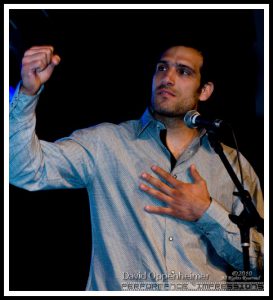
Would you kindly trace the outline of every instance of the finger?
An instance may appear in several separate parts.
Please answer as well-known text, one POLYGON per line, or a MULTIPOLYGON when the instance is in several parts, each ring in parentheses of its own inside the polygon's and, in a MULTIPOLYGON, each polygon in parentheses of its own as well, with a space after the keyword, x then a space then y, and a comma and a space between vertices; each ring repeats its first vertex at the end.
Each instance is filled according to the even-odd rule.
POLYGON ((56 65, 53 63, 49 64, 46 68, 45 70, 44 68, 44 72, 40 73, 39 75, 42 83, 47 81, 50 77, 53 72, 56 65))
POLYGON ((30 55, 34 53, 41 52, 49 52, 53 53, 54 51, 54 47, 50 46, 36 46, 29 48, 25 53, 25 55, 30 55))
POLYGON ((190 166, 190 171, 193 178, 195 182, 200 182, 204 180, 202 176, 201 176, 196 168, 196 167, 194 164, 190 166))
POLYGON ((170 204, 173 200, 172 198, 165 194, 160 191, 156 190, 155 189, 148 186, 142 183, 139 186, 141 190, 152 196, 157 199, 166 203, 170 204))
POLYGON ((22 64, 25 65, 26 65, 32 62, 32 61, 36 61, 40 60, 44 63, 43 64, 47 65, 51 63, 52 56, 51 55, 44 52, 39 52, 31 55, 25 55, 22 60, 22 64))
POLYGON ((52 50, 52 53, 54 51, 54 47, 50 45, 42 45, 40 46, 33 46, 28 50, 33 49, 33 50, 38 49, 48 49, 48 48, 52 50))
POLYGON ((59 64, 61 59, 60 58, 58 55, 54 55, 48 64, 46 57, 42 54, 34 54, 34 55, 30 57, 24 57, 22 61, 22 65, 23 69, 22 70, 24 74, 28 73, 29 71, 32 72, 36 72, 40 73, 41 72, 47 68, 48 70, 48 74, 51 74, 55 66, 59 64))
POLYGON ((158 166, 154 165, 151 168, 152 170, 162 178, 164 179, 174 187, 176 187, 179 182, 169 173, 164 170, 158 166))
POLYGON ((49 47, 47 48, 40 48, 34 49, 32 48, 26 51, 24 55, 24 57, 28 57, 30 60, 32 57, 34 58, 38 57, 34 55, 40 54, 42 58, 44 56, 45 56, 48 64, 51 62, 51 59, 53 55, 53 47, 49 47))
POLYGON ((144 207, 145 211, 146 211, 150 213, 160 214, 164 215, 168 215, 173 216, 174 214, 173 209, 159 206, 146 206, 144 207))
POLYGON ((172 195, 172 188, 170 188, 167 184, 163 183, 160 179, 154 177, 147 173, 142 173, 141 176, 142 178, 151 184, 155 187, 162 191, 166 194, 168 195, 172 195))
POLYGON ((59 64, 61 60, 60 56, 58 55, 54 55, 52 58, 52 64, 55 66, 59 64))
POLYGON ((24 74, 31 72, 36 72, 34 71, 40 72, 45 69, 48 65, 44 60, 34 60, 27 63, 23 62, 22 67, 23 65, 23 69, 22 70, 24 74))

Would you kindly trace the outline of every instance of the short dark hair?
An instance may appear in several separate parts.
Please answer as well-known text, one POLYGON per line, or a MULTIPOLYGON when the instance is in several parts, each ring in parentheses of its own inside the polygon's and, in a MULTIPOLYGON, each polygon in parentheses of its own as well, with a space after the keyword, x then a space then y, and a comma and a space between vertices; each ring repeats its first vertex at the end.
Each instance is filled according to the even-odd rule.
POLYGON ((201 81, 200 88, 204 86, 206 83, 215 81, 215 75, 214 66, 212 58, 211 50, 202 37, 196 37, 189 34, 183 33, 172 32, 172 33, 161 34, 160 38, 157 39, 152 47, 155 49, 156 63, 164 52, 168 49, 177 46, 182 46, 192 48, 198 51, 202 55, 203 59, 203 64, 200 70, 201 76, 201 81))

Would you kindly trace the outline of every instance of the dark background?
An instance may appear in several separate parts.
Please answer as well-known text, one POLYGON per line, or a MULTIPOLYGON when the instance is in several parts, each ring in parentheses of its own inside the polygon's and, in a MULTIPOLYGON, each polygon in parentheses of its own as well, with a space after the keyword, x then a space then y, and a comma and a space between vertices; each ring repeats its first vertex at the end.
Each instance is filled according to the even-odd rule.
MULTIPOLYGON (((57 54, 61 55, 62 61, 46 84, 37 108, 37 134, 40 139, 51 141, 68 135, 74 130, 90 126, 104 121, 118 123, 125 120, 139 118, 149 102, 151 82, 156 55, 164 44, 168 33, 179 35, 197 36, 209 45, 213 58, 213 67, 217 76, 215 82, 216 90, 211 100, 200 108, 205 116, 223 119, 230 122, 234 128, 240 150, 251 163, 259 176, 263 187, 263 135, 263 10, 204 10, 10 10, 10 85, 15 87, 20 79, 20 66, 23 53, 33 45, 53 45, 57 54)), ((88 199, 86 190, 63 190, 28 192, 10 185, 10 290, 84 290, 87 280, 91 256, 91 232, 88 199)), ((230 133, 224 132, 222 138, 222 142, 235 147, 230 133)))

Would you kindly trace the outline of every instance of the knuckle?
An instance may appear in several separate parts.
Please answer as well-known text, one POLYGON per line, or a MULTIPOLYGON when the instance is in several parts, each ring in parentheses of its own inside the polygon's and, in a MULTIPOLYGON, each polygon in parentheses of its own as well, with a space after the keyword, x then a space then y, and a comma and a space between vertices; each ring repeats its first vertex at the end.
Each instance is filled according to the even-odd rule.
POLYGON ((175 187, 178 189, 182 189, 183 188, 185 184, 183 182, 176 180, 175 187))
POLYGON ((175 197, 175 193, 176 194, 174 189, 172 189, 169 191, 169 195, 172 197, 175 197))
POLYGON ((152 178, 150 174, 146 173, 145 172, 145 176, 144 179, 149 180, 153 179, 152 178))
POLYGON ((173 198, 177 198, 179 196, 179 192, 175 189, 172 189, 170 192, 170 196, 173 198))
POLYGON ((200 183, 202 186, 206 186, 206 181, 204 179, 200 179, 200 183))
POLYGON ((154 190, 152 192, 154 197, 155 196, 157 198, 161 199, 162 198, 162 194, 158 191, 154 190))
POLYGON ((23 57, 24 55, 24 57, 29 55, 31 50, 32 49, 29 49, 25 51, 23 57))
POLYGON ((160 181, 155 180, 155 182, 154 183, 157 188, 162 189, 164 188, 164 184, 160 181))
POLYGON ((45 52, 45 58, 47 58, 47 56, 51 56, 53 52, 54 51, 50 48, 48 49, 46 49, 45 52))
POLYGON ((22 66, 25 66, 28 62, 28 61, 27 57, 23 57, 22 62, 22 66))
POLYGON ((47 52, 44 52, 42 56, 42 59, 47 60, 47 52))
POLYGON ((45 64, 44 64, 43 60, 38 60, 37 62, 37 66, 41 68, 43 68, 45 64))

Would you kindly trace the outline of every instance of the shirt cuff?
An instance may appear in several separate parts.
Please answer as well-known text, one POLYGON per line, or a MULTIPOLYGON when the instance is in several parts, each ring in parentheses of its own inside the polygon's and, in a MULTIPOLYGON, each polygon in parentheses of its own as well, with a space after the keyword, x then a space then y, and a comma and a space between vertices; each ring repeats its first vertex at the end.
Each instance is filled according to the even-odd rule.
POLYGON ((44 85, 42 85, 36 94, 32 96, 31 95, 27 95, 23 93, 20 93, 20 88, 22 84, 22 81, 20 81, 17 86, 9 106, 10 110, 10 114, 21 115, 21 116, 26 115, 27 115, 34 112, 40 95, 44 88, 44 85))
POLYGON ((214 230, 218 230, 220 224, 221 228, 228 229, 229 230, 227 231, 236 233, 238 231, 236 225, 232 223, 232 222, 229 217, 229 213, 219 202, 214 199, 213 198, 209 207, 206 212, 202 215, 202 217, 198 219, 195 223, 201 231, 203 231, 205 234, 209 232, 213 232, 214 230))

